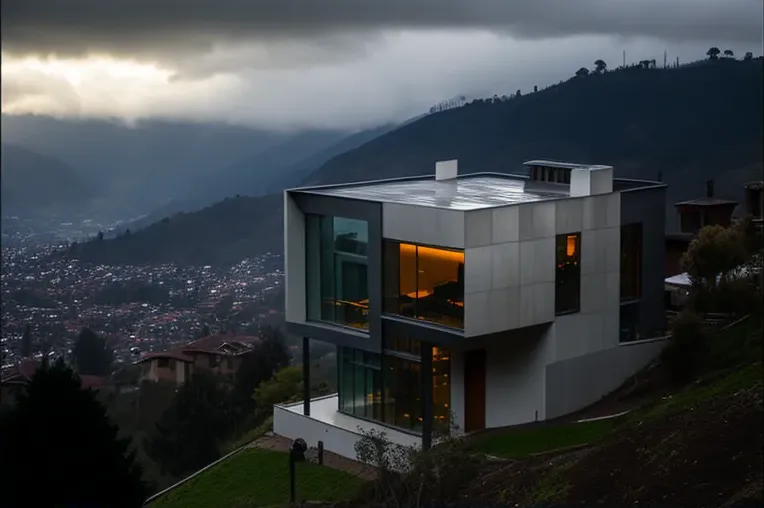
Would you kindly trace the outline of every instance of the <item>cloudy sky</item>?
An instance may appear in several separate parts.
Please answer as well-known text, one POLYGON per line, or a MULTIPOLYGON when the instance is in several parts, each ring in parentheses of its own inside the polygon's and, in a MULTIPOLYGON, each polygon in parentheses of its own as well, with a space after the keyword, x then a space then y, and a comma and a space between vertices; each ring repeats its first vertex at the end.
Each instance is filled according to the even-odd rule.
POLYGON ((462 93, 470 97, 525 91, 559 81, 601 57, 612 67, 621 65, 624 49, 628 63, 650 58, 662 63, 665 49, 669 60, 684 62, 701 58, 710 46, 733 50, 738 57, 750 50, 757 56, 762 52, 762 0, 2 0, 2 111, 11 114, 31 113, 81 117, 162 118, 239 123, 274 129, 326 128, 355 129, 405 119, 427 110, 434 103, 462 93))

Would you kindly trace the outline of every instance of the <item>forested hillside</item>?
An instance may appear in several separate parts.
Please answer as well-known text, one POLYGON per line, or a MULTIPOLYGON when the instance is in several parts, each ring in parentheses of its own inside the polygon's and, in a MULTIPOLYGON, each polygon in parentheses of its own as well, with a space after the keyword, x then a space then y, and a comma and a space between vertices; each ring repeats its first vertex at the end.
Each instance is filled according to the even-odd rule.
MULTIPOLYGON (((458 158, 460 172, 492 171, 521 172, 523 160, 541 158, 614 165, 617 176, 661 178, 669 185, 667 212, 670 226, 674 224, 673 202, 704 194, 706 180, 716 179, 718 194, 733 198, 742 193, 742 183, 760 173, 762 148, 762 60, 740 61, 721 59, 675 69, 661 69, 646 65, 573 77, 567 81, 532 93, 474 101, 465 106, 429 115, 390 132, 328 161, 305 179, 306 185, 433 173, 436 160, 458 158)), ((259 198, 241 198, 220 203, 199 212, 174 217, 115 240, 94 241, 73 248, 70 254, 89 261, 119 263, 181 262, 186 263, 225 263, 267 251, 281 251, 281 197, 276 195, 259 198)))

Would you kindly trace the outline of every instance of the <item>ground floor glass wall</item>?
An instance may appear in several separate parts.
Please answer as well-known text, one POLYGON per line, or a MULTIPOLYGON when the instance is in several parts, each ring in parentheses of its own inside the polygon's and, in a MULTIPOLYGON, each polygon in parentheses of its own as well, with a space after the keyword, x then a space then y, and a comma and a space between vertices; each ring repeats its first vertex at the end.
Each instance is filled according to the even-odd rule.
MULTIPOLYGON (((423 419, 422 380, 422 367, 419 342, 412 340, 396 340, 389 345, 395 349, 387 349, 384 356, 346 348, 339 348, 338 368, 339 372, 339 409, 348 414, 378 421, 407 430, 421 431, 423 419)), ((433 347, 433 374, 432 393, 434 425, 444 426, 449 422, 450 408, 450 357, 448 351, 433 347)))

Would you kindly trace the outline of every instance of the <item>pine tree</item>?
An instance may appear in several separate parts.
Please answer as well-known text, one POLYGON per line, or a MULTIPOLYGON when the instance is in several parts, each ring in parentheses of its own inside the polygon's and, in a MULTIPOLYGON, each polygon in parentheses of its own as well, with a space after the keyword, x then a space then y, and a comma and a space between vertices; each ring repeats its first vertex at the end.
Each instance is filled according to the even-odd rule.
POLYGON ((136 462, 134 452, 129 451, 130 440, 118 438, 118 429, 110 423, 103 405, 97 401, 92 391, 82 389, 79 377, 60 360, 50 366, 44 365, 39 368, 11 411, 2 420, 0 455, 5 463, 17 465, 6 469, 0 479, 4 506, 99 506, 139 508, 150 491, 142 479, 142 469, 136 462))

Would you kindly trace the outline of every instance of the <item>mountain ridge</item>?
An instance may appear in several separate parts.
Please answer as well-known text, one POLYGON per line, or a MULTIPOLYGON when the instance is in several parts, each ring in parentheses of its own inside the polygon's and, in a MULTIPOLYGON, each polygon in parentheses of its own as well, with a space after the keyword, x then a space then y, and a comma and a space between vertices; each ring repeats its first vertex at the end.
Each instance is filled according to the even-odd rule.
MULTIPOLYGON (((586 77, 576 77, 534 93, 504 101, 479 100, 462 107, 432 114, 386 133, 330 159, 306 177, 302 185, 324 184, 430 174, 437 160, 458 159, 460 174, 479 171, 520 172, 524 160, 542 158, 614 165, 617 177, 656 179, 660 173, 669 187, 666 211, 669 224, 676 225, 672 203, 705 194, 705 180, 716 179, 720 197, 740 197, 743 182, 732 182, 725 174, 742 179, 761 161, 762 137, 762 60, 709 62, 677 69, 629 68, 586 77)), ((248 216, 229 215, 214 227, 210 217, 223 217, 224 202, 184 217, 182 222, 172 217, 125 238, 116 239, 109 244, 91 242, 80 245, 69 254, 87 261, 110 263, 150 263, 154 262, 211 263, 281 250, 281 195, 239 199, 248 216), (220 233, 211 229, 225 227, 240 233, 196 256, 188 235, 194 236, 194 243, 221 241, 220 233), (176 238, 177 244, 161 240, 162 236, 176 238)))

